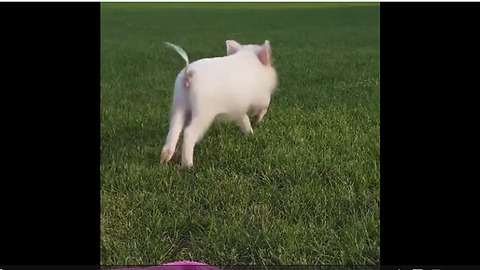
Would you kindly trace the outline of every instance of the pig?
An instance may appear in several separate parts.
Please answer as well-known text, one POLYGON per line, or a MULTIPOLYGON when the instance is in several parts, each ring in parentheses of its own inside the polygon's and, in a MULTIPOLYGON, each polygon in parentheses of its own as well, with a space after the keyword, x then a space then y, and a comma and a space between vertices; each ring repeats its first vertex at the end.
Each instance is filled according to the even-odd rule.
POLYGON ((189 168, 193 166, 193 155, 195 144, 199 142, 213 121, 217 119, 223 119, 234 120, 243 131, 248 134, 253 133, 248 113, 253 112, 252 122, 256 124, 260 123, 267 112, 270 103, 271 97, 277 86, 277 75, 272 63, 272 56, 270 43, 267 39, 263 45, 250 44, 243 45, 233 40, 226 40, 227 55, 222 57, 206 58, 189 63, 188 57, 185 51, 177 45, 168 42, 164 44, 174 49, 182 56, 186 63, 186 67, 179 72, 175 80, 172 109, 169 131, 166 140, 161 152, 161 163, 168 163, 174 154, 180 134, 183 129, 182 166, 189 168))

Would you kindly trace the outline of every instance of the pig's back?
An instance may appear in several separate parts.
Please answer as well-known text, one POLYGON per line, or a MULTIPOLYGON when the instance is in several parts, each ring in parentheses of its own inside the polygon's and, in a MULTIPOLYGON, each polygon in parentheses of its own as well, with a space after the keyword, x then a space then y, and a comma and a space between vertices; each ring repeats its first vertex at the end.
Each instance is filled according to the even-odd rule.
POLYGON ((190 64, 189 68, 193 73, 191 80, 191 93, 201 100, 201 104, 208 104, 211 106, 217 106, 221 112, 236 112, 241 113, 247 110, 250 104, 260 97, 268 93, 268 73, 267 68, 260 63, 255 54, 248 52, 242 52, 230 56, 199 60, 190 64))

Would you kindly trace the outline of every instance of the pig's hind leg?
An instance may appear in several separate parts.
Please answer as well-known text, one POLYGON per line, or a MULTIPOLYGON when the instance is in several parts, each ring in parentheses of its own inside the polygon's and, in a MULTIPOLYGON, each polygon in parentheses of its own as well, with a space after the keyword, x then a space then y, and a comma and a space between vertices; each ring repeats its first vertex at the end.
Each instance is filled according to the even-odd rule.
POLYGON ((184 140, 182 150, 182 166, 189 167, 193 166, 193 157, 195 144, 202 139, 203 136, 215 118, 215 114, 207 111, 192 110, 191 119, 189 125, 185 128, 183 138, 184 140))
POLYGON ((190 112, 186 95, 181 91, 176 91, 174 95, 174 100, 171 118, 170 121, 170 128, 167 137, 166 142, 162 150, 161 157, 162 164, 169 162, 175 152, 177 143, 180 135, 185 125, 189 122, 190 112))

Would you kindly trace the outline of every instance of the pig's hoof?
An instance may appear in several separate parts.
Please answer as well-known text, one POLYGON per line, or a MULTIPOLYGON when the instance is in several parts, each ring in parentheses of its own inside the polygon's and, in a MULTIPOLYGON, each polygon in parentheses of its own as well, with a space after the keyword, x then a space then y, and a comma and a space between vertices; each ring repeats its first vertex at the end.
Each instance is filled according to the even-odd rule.
POLYGON ((188 163, 183 163, 181 167, 184 169, 188 169, 186 170, 193 168, 193 163, 187 164, 188 163))
POLYGON ((161 162, 164 163, 164 164, 169 162, 173 155, 173 151, 171 151, 168 149, 163 149, 161 155, 161 162))
POLYGON ((193 162, 189 162, 184 160, 182 162, 182 166, 180 167, 184 168, 189 169, 193 167, 193 162))

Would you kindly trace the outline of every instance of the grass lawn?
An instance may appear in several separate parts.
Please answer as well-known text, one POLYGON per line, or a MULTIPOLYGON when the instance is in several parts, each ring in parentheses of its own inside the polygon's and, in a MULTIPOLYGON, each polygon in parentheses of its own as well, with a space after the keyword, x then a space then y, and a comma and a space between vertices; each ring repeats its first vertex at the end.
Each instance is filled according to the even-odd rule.
POLYGON ((215 265, 250 264, 262 265, 291 264, 379 264, 380 252, 380 20, 379 4, 339 3, 315 4, 244 4, 202 5, 101 3, 101 18, 101 265, 157 264, 177 260, 196 260, 215 265), (181 170, 179 155, 168 166, 160 163, 159 152, 167 136, 175 75, 185 66, 183 60, 172 50, 163 45, 164 40, 177 44, 186 50, 191 61, 206 57, 226 55, 226 39, 234 39, 242 43, 260 43, 269 38, 279 79, 279 86, 264 121, 259 126, 253 126, 254 135, 244 135, 234 123, 216 122, 195 149, 193 170, 181 170))

